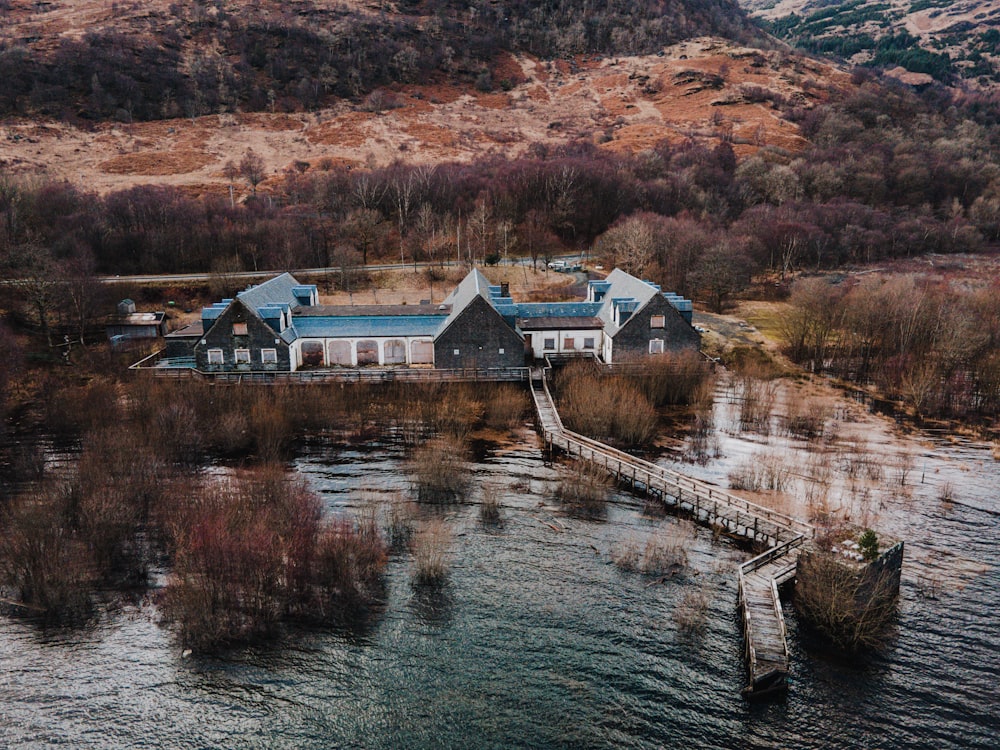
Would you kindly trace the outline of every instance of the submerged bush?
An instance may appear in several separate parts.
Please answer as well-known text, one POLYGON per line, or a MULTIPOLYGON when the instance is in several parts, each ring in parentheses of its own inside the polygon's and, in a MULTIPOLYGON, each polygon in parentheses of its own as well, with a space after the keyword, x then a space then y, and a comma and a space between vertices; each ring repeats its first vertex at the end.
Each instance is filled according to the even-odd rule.
POLYGON ((899 582, 899 570, 874 564, 859 567, 838 557, 835 552, 807 552, 799 557, 794 601, 796 609, 804 621, 839 648, 848 652, 856 652, 879 647, 885 642, 891 624, 895 616, 899 582))
POLYGON ((594 464, 580 460, 563 467, 562 475, 555 493, 556 498, 570 511, 584 516, 593 517, 601 515, 604 511, 613 486, 611 478, 605 470, 594 464))
POLYGON ((24 605, 22 613, 36 615, 49 624, 74 624, 87 619, 93 612, 92 590, 94 585, 95 569, 90 551, 84 539, 68 527, 67 520, 69 509, 66 494, 53 486, 47 486, 16 499, 9 506, 3 518, 4 533, 0 535, 0 585, 16 601, 24 605))
POLYGON ((624 376, 603 376, 592 364, 581 362, 568 364, 556 377, 559 413, 565 425, 575 431, 594 438, 605 439, 628 446, 643 446, 656 435, 657 414, 653 404, 637 383, 624 376))
POLYGON ((176 624, 183 643, 203 649, 272 636, 288 617, 329 622, 377 596, 379 577, 386 560, 385 547, 373 516, 364 518, 355 525, 342 520, 324 522, 319 500, 300 483, 287 480, 279 468, 266 468, 209 484, 185 502, 179 503, 167 525, 174 555, 174 570, 163 599, 166 617, 176 624))
POLYGON ((456 502, 465 494, 470 481, 469 468, 465 460, 465 445, 452 438, 443 437, 428 441, 414 450, 410 463, 410 469, 419 501, 445 503, 456 502))
POLYGON ((451 529, 442 519, 433 519, 421 525, 413 539, 414 566, 414 579, 417 584, 438 584, 444 581, 450 569, 449 552, 452 536, 451 529))

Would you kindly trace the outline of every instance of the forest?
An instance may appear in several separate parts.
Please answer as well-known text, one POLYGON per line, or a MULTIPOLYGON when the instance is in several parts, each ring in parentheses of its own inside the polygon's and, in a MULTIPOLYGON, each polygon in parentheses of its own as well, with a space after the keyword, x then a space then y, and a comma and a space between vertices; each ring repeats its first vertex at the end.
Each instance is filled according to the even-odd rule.
POLYGON ((538 260, 565 251, 588 251, 684 294, 707 300, 717 309, 755 273, 776 273, 782 280, 798 269, 824 269, 922 254, 982 251, 1000 238, 1000 184, 998 102, 984 96, 955 97, 938 88, 921 93, 868 79, 863 71, 850 91, 829 90, 830 102, 807 110, 776 97, 773 103, 812 143, 799 154, 761 144, 756 154, 739 162, 724 132, 715 146, 689 141, 669 143, 632 155, 613 154, 585 141, 554 148, 533 147, 522 157, 493 156, 472 163, 394 164, 366 171, 297 161, 276 184, 257 192, 262 177, 252 150, 229 168, 230 179, 253 189, 242 204, 225 195, 198 199, 171 187, 142 186, 98 196, 68 183, 25 180, 0 174, 0 247, 8 275, 52 279, 54 267, 63 275, 154 273, 351 266, 377 261, 499 260, 514 254, 538 260))
POLYGON ((434 75, 472 82, 487 89, 505 84, 503 80, 492 81, 491 66, 501 51, 525 52, 544 58, 590 54, 647 54, 679 40, 706 34, 761 42, 763 37, 731 0, 640 2, 605 0, 591 4, 584 19, 578 3, 517 0, 499 6, 486 0, 403 2, 389 15, 353 5, 263 4, 226 3, 220 1, 171 4, 168 14, 151 10, 134 20, 123 17, 114 26, 93 28, 79 39, 64 38, 51 50, 40 51, 0 35, 0 115, 44 116, 84 122, 113 119, 126 122, 237 111, 303 111, 326 105, 339 98, 356 98, 382 85, 411 83, 434 75))

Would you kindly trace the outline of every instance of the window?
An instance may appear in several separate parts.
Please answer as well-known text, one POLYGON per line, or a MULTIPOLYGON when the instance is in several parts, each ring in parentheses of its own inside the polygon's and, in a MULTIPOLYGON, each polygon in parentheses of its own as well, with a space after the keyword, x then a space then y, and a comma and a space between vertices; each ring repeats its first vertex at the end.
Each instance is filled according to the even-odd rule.
POLYGON ((220 365, 224 363, 223 354, 222 349, 209 349, 207 352, 208 362, 210 365, 213 364, 220 365))
POLYGON ((649 354, 656 354, 664 352, 664 339, 652 339, 649 343, 649 354))
POLYGON ((563 346, 564 350, 575 350, 575 338, 564 338, 564 342, 563 346))
POLYGON ((261 362, 265 364, 277 364, 277 349, 261 349, 261 362))
POLYGON ((454 349, 453 351, 453 355, 455 356, 459 356, 460 354, 460 350, 458 349, 454 349))
POLYGON ((653 329, 663 329, 665 326, 665 315, 653 315, 650 319, 650 327, 653 329))
POLYGON ((505 353, 505 349, 501 347, 502 348, 498 348, 498 354, 502 355, 505 353))
POLYGON ((583 349, 595 349, 595 340, 593 337, 583 338, 583 349))
POLYGON ((555 350, 555 338, 545 338, 543 342, 543 348, 546 350, 555 350))
POLYGON ((233 323, 233 335, 238 336, 244 336, 248 335, 248 327, 247 323, 243 322, 244 323, 233 323))
POLYGON ((235 349, 235 360, 236 364, 250 364, 250 349, 235 349))

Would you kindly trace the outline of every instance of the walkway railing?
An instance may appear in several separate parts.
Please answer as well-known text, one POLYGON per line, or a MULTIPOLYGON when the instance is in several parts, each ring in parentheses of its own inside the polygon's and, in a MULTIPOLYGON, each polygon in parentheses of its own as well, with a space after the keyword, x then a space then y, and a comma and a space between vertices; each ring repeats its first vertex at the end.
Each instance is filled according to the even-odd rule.
POLYGON ((547 367, 531 370, 531 389, 544 441, 549 450, 558 449, 601 467, 621 481, 627 481, 634 488, 659 497, 666 504, 691 513, 696 521, 725 528, 729 532, 754 542, 769 544, 769 549, 742 564, 737 571, 750 683, 743 694, 753 696, 785 689, 788 669, 787 634, 777 586, 794 576, 798 550, 815 533, 812 526, 795 518, 751 502, 706 483, 631 455, 613 447, 566 429, 562 423, 548 387, 547 367))

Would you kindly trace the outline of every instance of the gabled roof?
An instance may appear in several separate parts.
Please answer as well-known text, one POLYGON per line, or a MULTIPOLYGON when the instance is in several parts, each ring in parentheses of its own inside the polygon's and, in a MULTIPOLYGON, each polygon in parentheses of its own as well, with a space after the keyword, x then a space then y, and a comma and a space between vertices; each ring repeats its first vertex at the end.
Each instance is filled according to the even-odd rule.
POLYGON ((262 307, 270 305, 289 305, 293 307, 297 306, 297 301, 294 293, 295 289, 301 286, 297 280, 289 273, 285 272, 267 281, 240 292, 236 295, 247 307, 255 312, 262 307))
POLYGON ((477 269, 473 269, 445 299, 443 303, 451 305, 451 311, 440 327, 439 333, 444 332, 476 297, 482 297, 492 308, 495 301, 491 299, 489 282, 483 274, 477 269))
MULTIPOLYGON (((615 322, 615 305, 631 314, 645 306, 653 297, 660 293, 659 286, 641 280, 619 269, 615 269, 608 275, 604 281, 607 285, 600 309, 597 315, 604 323, 606 335, 613 336, 622 326, 615 322)), ((627 317, 623 322, 627 322, 627 317)))

